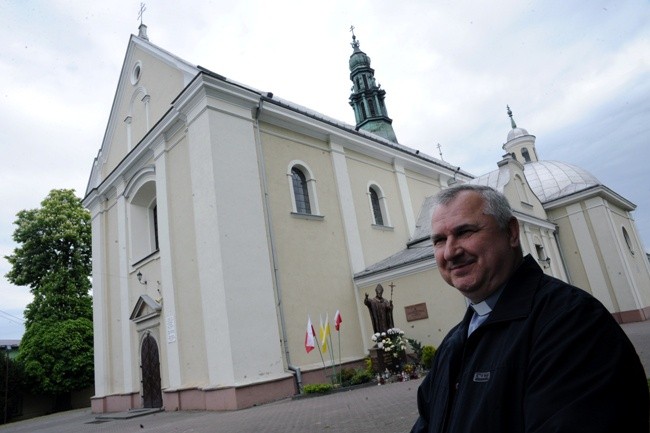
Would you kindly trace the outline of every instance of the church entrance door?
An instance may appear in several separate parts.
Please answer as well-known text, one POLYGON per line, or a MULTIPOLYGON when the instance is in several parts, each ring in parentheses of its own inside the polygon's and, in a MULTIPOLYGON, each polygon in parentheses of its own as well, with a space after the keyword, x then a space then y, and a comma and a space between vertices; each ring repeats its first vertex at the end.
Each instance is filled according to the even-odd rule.
POLYGON ((141 355, 141 363, 143 402, 144 408, 157 408, 162 407, 162 396, 160 370, 159 353, 157 344, 155 340, 151 335, 147 335, 142 342, 141 355))

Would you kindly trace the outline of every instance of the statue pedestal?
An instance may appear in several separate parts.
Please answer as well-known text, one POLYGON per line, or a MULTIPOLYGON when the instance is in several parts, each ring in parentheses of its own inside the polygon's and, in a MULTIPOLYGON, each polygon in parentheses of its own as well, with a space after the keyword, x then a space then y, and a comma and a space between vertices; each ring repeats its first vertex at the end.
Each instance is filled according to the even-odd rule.
POLYGON ((398 357, 394 357, 393 354, 377 347, 374 347, 369 350, 374 372, 376 373, 384 373, 386 369, 394 373, 400 371, 401 367, 406 361, 406 357, 403 351, 398 357))

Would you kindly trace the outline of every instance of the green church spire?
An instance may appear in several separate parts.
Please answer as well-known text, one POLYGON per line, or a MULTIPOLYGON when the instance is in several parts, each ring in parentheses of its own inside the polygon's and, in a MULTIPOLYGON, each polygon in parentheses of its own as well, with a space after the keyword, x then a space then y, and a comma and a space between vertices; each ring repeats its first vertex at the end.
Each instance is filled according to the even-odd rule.
POLYGON ((388 116, 384 101, 386 92, 375 82, 374 71, 370 66, 370 59, 359 47, 359 42, 354 33, 354 26, 351 26, 352 38, 352 44, 353 52, 349 60, 350 78, 353 83, 352 92, 348 101, 355 112, 356 130, 362 129, 397 143, 395 133, 392 127, 392 120, 388 116))

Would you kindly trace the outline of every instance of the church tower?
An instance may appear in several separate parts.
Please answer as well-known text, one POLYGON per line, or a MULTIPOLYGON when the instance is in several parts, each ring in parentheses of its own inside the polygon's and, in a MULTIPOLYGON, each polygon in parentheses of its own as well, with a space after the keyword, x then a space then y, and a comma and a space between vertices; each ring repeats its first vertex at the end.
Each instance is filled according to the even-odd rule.
POLYGON ((350 78, 353 83, 352 92, 348 101, 355 112, 356 130, 362 129, 397 143, 396 137, 392 125, 392 120, 388 116, 384 101, 386 92, 375 82, 374 71, 370 66, 370 59, 359 47, 359 42, 354 34, 352 26, 352 42, 353 52, 349 60, 350 78))
POLYGON ((535 143, 536 137, 529 134, 527 130, 522 128, 517 127, 513 117, 513 114, 509 106, 507 106, 507 112, 510 119, 512 129, 509 131, 506 142, 502 147, 505 151, 509 153, 518 161, 523 164, 531 162, 537 162, 538 158, 535 147, 535 143))

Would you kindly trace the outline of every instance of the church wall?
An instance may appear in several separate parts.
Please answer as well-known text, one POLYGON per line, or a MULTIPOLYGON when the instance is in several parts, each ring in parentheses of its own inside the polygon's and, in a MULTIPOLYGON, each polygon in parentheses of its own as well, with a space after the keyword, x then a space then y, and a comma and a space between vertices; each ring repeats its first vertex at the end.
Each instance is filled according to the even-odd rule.
POLYGON ((560 241, 571 279, 572 284, 589 292, 596 297, 607 307, 610 312, 619 312, 616 298, 612 296, 611 289, 612 285, 609 276, 601 265, 603 258, 598 241, 594 233, 594 228, 592 220, 586 208, 580 203, 566 205, 564 212, 560 212, 556 209, 549 211, 549 216, 560 228, 560 241), (567 245, 573 249, 566 249, 567 245))
POLYGON ((650 291, 646 289, 650 287, 650 265, 647 259, 641 240, 638 235, 638 231, 630 213, 621 209, 611 203, 609 207, 612 213, 614 230, 621 245, 622 253, 629 265, 628 272, 635 285, 639 290, 640 299, 643 306, 650 305, 650 291), (629 238, 631 248, 629 249, 623 233, 623 228, 625 228, 629 238))
POLYGON ((621 312, 632 311, 648 306, 648 297, 647 290, 642 289, 649 287, 648 275, 643 263, 639 261, 628 247, 622 231, 624 226, 628 234, 633 232, 627 213, 616 206, 599 198, 589 199, 587 203, 594 224, 606 265, 605 269, 610 275, 612 282, 612 290, 618 301, 621 312))
POLYGON ((525 176, 523 170, 517 170, 517 173, 513 173, 509 182, 505 189, 508 191, 506 194, 513 209, 527 214, 543 220, 547 219, 547 214, 540 202, 525 180, 525 176))
MULTIPOLYGON (((322 141, 274 126, 261 124, 261 138, 269 194, 270 211, 279 271, 279 282, 291 359, 291 363, 305 369, 322 366, 317 349, 307 354, 304 348, 304 341, 308 314, 317 332, 319 325, 319 314, 329 314, 331 326, 336 309, 340 310, 344 321, 341 332, 341 343, 342 359, 357 359, 364 356, 352 282, 352 273, 346 244, 336 183, 327 143, 322 141), (289 186, 290 178, 287 174, 291 161, 300 161, 307 165, 316 181, 317 196, 322 219, 313 219, 292 215, 292 199, 289 186)), ((338 348, 336 332, 332 332, 337 356, 338 348)))
POLYGON ((547 211, 548 219, 556 224, 558 228, 558 236, 559 246, 568 274, 569 283, 592 293, 580 254, 576 238, 572 230, 566 207, 552 209, 547 211))
POLYGON ((181 370, 181 381, 184 387, 208 382, 207 371, 207 356, 204 343, 205 337, 201 296, 199 285, 196 252, 196 236, 191 189, 191 177, 189 171, 188 143, 186 137, 173 137, 173 142, 178 141, 167 153, 168 174, 167 181, 169 217, 171 227, 170 240, 172 246, 173 282, 176 310, 176 322, 181 370))
POLYGON ((183 76, 181 72, 149 54, 135 45, 131 55, 127 61, 124 75, 121 79, 116 110, 113 114, 115 118, 115 123, 110 142, 106 163, 102 169, 102 177, 106 177, 119 163, 130 150, 136 146, 146 133, 169 109, 173 100, 184 87, 183 76), (141 70, 141 75, 139 80, 136 84, 132 84, 131 78, 136 62, 140 62, 141 70))
POLYGON ((531 223, 519 221, 520 231, 520 240, 524 256, 529 254, 534 258, 545 273, 560 278, 560 275, 555 275, 552 268, 556 263, 560 261, 560 257, 557 257, 554 252, 554 245, 550 244, 554 242, 550 235, 545 235, 548 229, 543 229, 531 223), (543 262, 546 258, 550 258, 550 263, 543 262), (543 250, 538 252, 538 244, 543 250))
POLYGON ((405 170, 409 192, 411 197, 412 211, 416 223, 421 209, 422 204, 427 197, 434 195, 441 190, 440 182, 436 179, 430 178, 414 172, 413 171, 405 170))
POLYGON ((273 288, 272 269, 266 236, 265 223, 255 137, 250 107, 243 107, 225 101, 216 93, 207 97, 208 110, 204 110, 202 105, 195 106, 188 115, 188 142, 197 245, 197 263, 201 277, 200 281, 210 380, 211 385, 222 384, 233 385, 251 383, 284 375, 273 288))
MULTIPOLYGON (((390 299, 390 286, 391 282, 395 285, 393 296, 393 317, 395 326, 403 330, 406 338, 412 338, 420 342, 424 345, 432 345, 437 348, 449 330, 462 320, 466 307, 465 298, 452 287, 446 284, 440 275, 436 266, 430 266, 423 270, 405 275, 396 276, 392 279, 388 276, 380 282, 384 288, 383 297, 390 299), (408 322, 405 307, 423 303, 426 304, 428 318, 409 321, 408 322)), ((369 348, 374 344, 369 340, 373 333, 368 307, 361 303, 360 312, 364 318, 364 335, 369 348)), ((366 292, 372 298, 375 294, 375 288, 378 283, 374 282, 358 288, 362 300, 366 292)))
POLYGON ((409 239, 409 229, 406 224, 401 205, 401 199, 393 167, 389 164, 351 151, 346 151, 346 158, 361 241, 365 263, 370 264, 385 258, 403 247, 404 243, 409 239), (384 195, 389 221, 384 221, 384 227, 375 225, 371 207, 368 190, 370 182, 380 187, 384 195))
POLYGON ((120 308, 120 295, 119 278, 120 274, 119 259, 119 252, 117 247, 111 247, 117 245, 118 236, 117 225, 117 205, 108 205, 105 215, 106 229, 106 242, 108 246, 105 256, 105 266, 103 270, 106 276, 106 298, 107 303, 106 314, 106 329, 108 352, 108 361, 106 373, 110 379, 108 386, 107 393, 124 392, 122 369, 123 363, 122 354, 121 315, 123 314, 120 308))
POLYGON ((607 276, 609 293, 618 308, 616 312, 632 310, 636 309, 634 295, 631 290, 629 277, 625 269, 622 253, 621 245, 614 230, 611 214, 608 209, 608 203, 598 196, 585 201, 584 206, 593 227, 594 241, 602 258, 600 263, 592 263, 592 266, 598 266, 607 276))

